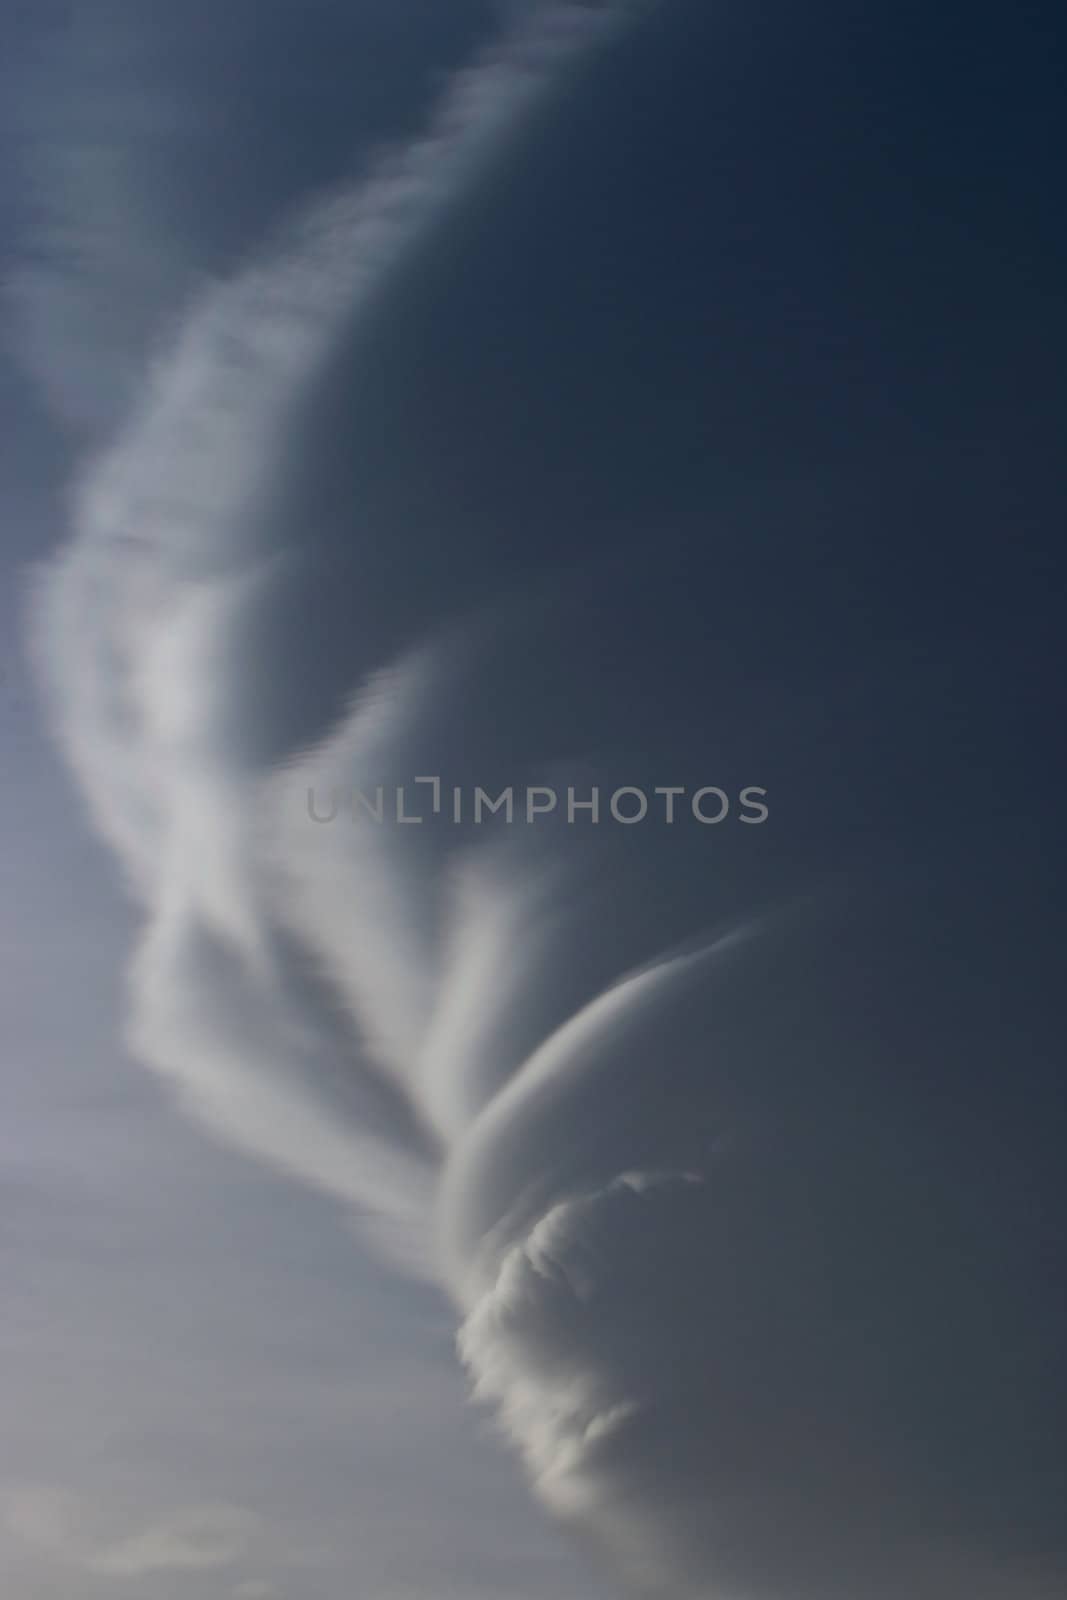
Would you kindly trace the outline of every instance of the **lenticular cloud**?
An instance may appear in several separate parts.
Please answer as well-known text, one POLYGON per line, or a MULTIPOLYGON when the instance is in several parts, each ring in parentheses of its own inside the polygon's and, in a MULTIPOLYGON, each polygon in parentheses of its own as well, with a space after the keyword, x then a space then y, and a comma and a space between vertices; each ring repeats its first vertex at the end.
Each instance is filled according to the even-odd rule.
MULTIPOLYGON (((711 891, 670 843, 579 836, 569 828, 456 827, 443 816, 408 826, 316 814, 312 797, 401 785, 441 771, 444 747, 474 782, 554 779, 552 734, 528 748, 538 708, 507 729, 472 705, 516 661, 541 685, 549 641, 582 624, 537 598, 462 622, 449 614, 386 654, 361 595, 361 565, 374 551, 353 487, 346 572, 354 619, 345 646, 347 708, 324 737, 313 724, 264 761, 244 722, 273 603, 303 561, 307 525, 263 521, 309 399, 341 344, 374 320, 395 268, 424 250, 438 220, 495 163, 570 67, 638 7, 572 3, 525 8, 516 28, 452 83, 425 135, 305 212, 238 275, 204 296, 148 377, 140 406, 76 492, 74 539, 42 587, 37 640, 59 735, 100 830, 115 851, 144 921, 131 969, 129 1035, 134 1050, 215 1134, 351 1207, 396 1262, 447 1287, 461 1315, 459 1346, 476 1394, 493 1407, 542 1498, 648 1593, 884 1600, 1037 1600, 1046 1568, 1001 1536, 997 1484, 1023 1475, 1011 1426, 1000 1459, 947 1490, 941 1447, 965 1419, 967 1294, 945 1293, 935 1338, 908 1296, 931 1269, 916 1192, 895 1178, 910 1131, 893 1108, 897 1066, 859 1008, 845 1005, 889 959, 874 940, 842 950, 823 911, 739 911, 724 868, 711 891), (940 1361, 942 1434, 924 1430, 921 1394, 932 1361, 940 1361), (997 1559, 979 1560, 969 1529, 982 1505, 997 1559)), ((272 675, 297 679, 308 669, 306 638, 272 675)), ((623 698, 608 672, 598 705, 623 698)))

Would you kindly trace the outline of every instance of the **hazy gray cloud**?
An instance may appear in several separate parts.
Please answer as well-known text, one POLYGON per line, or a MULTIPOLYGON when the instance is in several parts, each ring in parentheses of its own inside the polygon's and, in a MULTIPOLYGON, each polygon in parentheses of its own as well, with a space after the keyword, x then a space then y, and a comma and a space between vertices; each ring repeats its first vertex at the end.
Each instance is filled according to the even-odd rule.
POLYGON ((160 1522, 94 1553, 89 1562, 90 1568, 103 1575, 123 1579, 135 1579, 171 1571, 209 1571, 231 1567, 247 1554, 258 1530, 257 1520, 247 1512, 229 1506, 215 1506, 180 1511, 160 1522))
POLYGON ((67 1490, 31 1484, 8 1486, 2 1497, 3 1520, 9 1535, 17 1542, 82 1573, 130 1581, 163 1573, 214 1571, 234 1566, 262 1540, 260 1520, 246 1510, 222 1504, 178 1509, 136 1531, 115 1537, 107 1532, 109 1517, 67 1490))

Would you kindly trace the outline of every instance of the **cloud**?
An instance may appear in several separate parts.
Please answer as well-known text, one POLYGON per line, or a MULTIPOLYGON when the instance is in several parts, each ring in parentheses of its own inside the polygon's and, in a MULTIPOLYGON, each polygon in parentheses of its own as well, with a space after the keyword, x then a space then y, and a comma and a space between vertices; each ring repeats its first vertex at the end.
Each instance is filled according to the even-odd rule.
POLYGON ((504 1426, 526 1458, 532 1480, 547 1504, 566 1515, 579 1515, 597 1498, 596 1465, 600 1447, 631 1425, 643 1402, 644 1387, 629 1387, 609 1367, 602 1344, 593 1344, 587 1334, 594 1304, 611 1280, 605 1256, 615 1238, 625 1238, 628 1252, 640 1247, 642 1197, 665 1189, 684 1190, 703 1181, 694 1174, 623 1173, 602 1191, 562 1201, 551 1207, 520 1242, 507 1249, 491 1288, 476 1302, 459 1335, 459 1350, 472 1375, 476 1398, 493 1403, 504 1426))
MULTIPOLYGON (((232 739, 233 640, 274 565, 256 546, 255 512, 262 479, 283 444, 287 423, 346 322, 371 308, 396 262, 411 252, 552 84, 556 71, 617 18, 617 9, 563 4, 537 8, 450 85, 425 135, 381 158, 368 177, 315 202, 244 273, 213 291, 194 309, 114 446, 92 467, 76 496, 76 538, 42 587, 38 627, 39 653, 59 732, 103 836, 113 845, 149 920, 135 968, 131 1032, 139 1055, 182 1084, 187 1101, 220 1132, 315 1185, 408 1224, 421 1208, 419 1164, 329 1123, 305 1095, 302 1062, 332 1047, 309 1008, 284 1010, 282 956, 269 923, 272 888, 262 858, 262 780, 232 739)), ((374 941, 368 941, 366 993, 377 986, 374 941)), ((413 1021, 418 1011, 394 1002, 388 1014, 413 1021)))
POLYGON ((105 1531, 109 1520, 98 1507, 62 1489, 44 1485, 12 1485, 0 1498, 5 1526, 13 1538, 58 1561, 90 1575, 132 1580, 163 1573, 189 1573, 215 1571, 235 1566, 260 1540, 263 1525, 252 1512, 222 1503, 177 1509, 135 1531, 116 1538, 105 1531))
POLYGON ((251 1514, 233 1507, 220 1505, 186 1510, 97 1552, 88 1561, 90 1571, 119 1579, 134 1579, 167 1572, 198 1572, 220 1570, 234 1565, 246 1554, 258 1527, 257 1520, 251 1514))
MULTIPOLYGON (((515 27, 453 81, 426 133, 302 212, 237 275, 206 293, 155 366, 136 410, 77 490, 74 541, 42 583, 37 642, 59 736, 101 833, 115 850, 145 925, 131 968, 129 1036, 135 1051, 215 1134, 357 1212, 405 1269, 445 1283, 462 1321, 460 1348, 478 1395, 493 1406, 544 1502, 611 1558, 639 1592, 761 1600, 1044 1599, 1041 1585, 1064 1571, 1048 1443, 1029 1451, 1052 1361, 1010 1284, 1018 1176, 933 1093, 946 1037, 979 1083, 994 1076, 987 984, 953 985, 931 920, 917 929, 913 904, 818 893, 794 910, 798 873, 765 904, 738 851, 697 858, 682 827, 607 841, 568 830, 314 820, 307 796, 411 782, 445 764, 481 784, 485 764, 535 781, 576 754, 588 774, 604 725, 623 741, 601 763, 649 762, 676 700, 717 760, 755 702, 749 687, 690 690, 685 652, 665 668, 663 624, 648 615, 656 551, 626 552, 632 611, 616 611, 608 560, 544 597, 435 608, 434 525, 399 554, 383 551, 353 480, 336 517, 351 626, 334 725, 298 716, 291 737, 274 696, 337 664, 313 625, 274 654, 276 609, 305 573, 318 536, 301 497, 309 416, 348 453, 349 432, 314 404, 384 309, 394 278, 514 143, 574 60, 640 7, 575 4, 517 7, 515 27), (401 622, 376 616, 383 587, 361 577, 383 561, 422 596, 401 622), (605 607, 603 655, 584 676, 589 597, 605 607), (1003 1349, 1026 1349, 1025 1381, 1013 1382, 1003 1349), (986 1195, 980 1227, 958 1196, 986 1195)), ((222 1506, 178 1515, 95 1550, 94 1571, 117 1578, 228 1567, 247 1551, 255 1524, 222 1506)), ((64 1504, 33 1497, 14 1503, 15 1522, 35 1538, 62 1537, 64 1504)), ((793 726, 790 775, 800 788, 811 755, 793 726)), ((816 726, 840 703, 820 679, 816 726)))

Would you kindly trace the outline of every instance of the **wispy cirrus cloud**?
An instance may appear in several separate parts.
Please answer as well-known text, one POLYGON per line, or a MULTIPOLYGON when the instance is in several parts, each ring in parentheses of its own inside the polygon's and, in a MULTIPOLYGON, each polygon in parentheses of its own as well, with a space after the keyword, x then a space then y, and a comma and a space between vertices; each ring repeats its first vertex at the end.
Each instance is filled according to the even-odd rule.
POLYGON ((248 822, 260 805, 261 775, 236 760, 226 737, 229 684, 226 642, 272 567, 255 545, 256 498, 264 474, 284 447, 286 424, 346 322, 372 305, 396 262, 413 250, 555 81, 556 72, 628 9, 562 4, 535 9, 450 85, 425 135, 381 159, 367 177, 315 203, 246 269, 196 305, 114 446, 92 467, 76 495, 77 536, 43 587, 37 637, 60 734, 103 834, 115 846, 130 884, 149 910, 149 924, 135 970, 132 1033, 139 1053, 175 1079, 215 1128, 323 1189, 379 1207, 385 1191, 371 1174, 388 1167, 397 1177, 387 1184, 408 1221, 421 1204, 416 1158, 372 1151, 365 1140, 327 1120, 299 1088, 306 1076, 289 1070, 302 1057, 337 1053, 309 1011, 288 1006, 263 874, 259 830, 248 822))

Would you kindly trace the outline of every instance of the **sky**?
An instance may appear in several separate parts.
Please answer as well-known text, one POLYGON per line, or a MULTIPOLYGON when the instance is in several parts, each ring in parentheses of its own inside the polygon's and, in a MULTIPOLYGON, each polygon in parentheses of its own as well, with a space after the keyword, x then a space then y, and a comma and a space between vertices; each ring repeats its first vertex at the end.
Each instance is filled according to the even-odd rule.
POLYGON ((1067 1586, 1064 1536, 1062 896, 1058 890, 1064 386, 1063 29, 1056 8, 677 0, 44 1, 0 16, 0 560, 2 1227, 0 1562, 13 1600, 490 1600, 900 1600, 1050 1600, 1067 1586))

